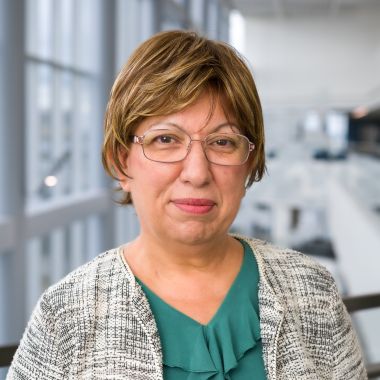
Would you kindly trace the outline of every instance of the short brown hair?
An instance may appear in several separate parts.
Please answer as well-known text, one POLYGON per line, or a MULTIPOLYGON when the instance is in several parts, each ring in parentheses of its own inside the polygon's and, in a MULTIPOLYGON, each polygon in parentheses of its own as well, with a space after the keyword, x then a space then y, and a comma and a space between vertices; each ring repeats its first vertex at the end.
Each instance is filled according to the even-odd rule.
MULTIPOLYGON (((241 131, 245 135, 255 144, 254 154, 251 155, 251 172, 246 185, 250 186, 254 181, 260 181, 265 171, 264 136, 263 119, 260 101, 252 75, 242 56, 228 44, 203 37, 194 32, 184 31, 165 31, 157 34, 148 39, 137 48, 124 66, 116 79, 112 89, 105 116, 105 132, 102 157, 104 168, 115 180, 118 172, 127 175, 123 170, 124 165, 120 160, 121 153, 129 151, 130 137, 139 124, 147 117, 165 115, 177 112, 194 103, 206 89, 223 99, 223 107, 233 116, 241 131)), ((128 192, 120 202, 122 204, 132 203, 128 192)))

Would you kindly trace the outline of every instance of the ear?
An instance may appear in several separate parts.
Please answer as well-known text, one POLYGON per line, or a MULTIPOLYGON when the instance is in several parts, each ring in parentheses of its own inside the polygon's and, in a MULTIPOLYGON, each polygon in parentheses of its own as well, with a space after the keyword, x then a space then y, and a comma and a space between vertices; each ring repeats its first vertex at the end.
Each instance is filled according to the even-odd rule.
POLYGON ((122 174, 119 177, 119 182, 120 186, 124 192, 130 192, 130 182, 131 178, 126 175, 122 174))
POLYGON ((117 168, 116 164, 113 165, 113 169, 116 176, 119 182, 120 186, 124 192, 130 192, 130 182, 132 178, 128 175, 128 167, 127 163, 128 159, 128 155, 126 151, 124 149, 123 151, 119 153, 119 161, 122 165, 122 172, 121 170, 117 168))

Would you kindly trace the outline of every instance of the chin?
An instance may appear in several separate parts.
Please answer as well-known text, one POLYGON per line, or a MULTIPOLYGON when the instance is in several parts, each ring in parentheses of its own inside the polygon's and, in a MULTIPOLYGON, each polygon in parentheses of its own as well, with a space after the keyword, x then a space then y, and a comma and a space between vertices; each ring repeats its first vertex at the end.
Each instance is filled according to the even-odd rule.
MULTIPOLYGON (((171 230, 176 233, 172 236, 175 240, 189 245, 195 245, 204 243, 209 242, 215 239, 219 239, 223 234, 221 229, 216 229, 211 226, 188 225, 186 226, 181 226, 182 228, 171 230)), ((227 235, 227 232, 223 233, 227 235)))

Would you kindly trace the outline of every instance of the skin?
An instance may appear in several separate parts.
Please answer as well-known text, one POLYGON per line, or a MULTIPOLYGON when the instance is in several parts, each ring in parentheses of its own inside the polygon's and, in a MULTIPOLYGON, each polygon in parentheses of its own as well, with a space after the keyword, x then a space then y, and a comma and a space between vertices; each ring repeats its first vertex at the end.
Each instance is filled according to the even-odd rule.
MULTIPOLYGON (((124 256, 134 274, 167 303, 202 324, 207 324, 213 317, 223 300, 240 269, 243 256, 243 248, 239 242, 228 235, 228 230, 238 211, 241 200, 245 193, 245 183, 249 169, 247 163, 240 166, 222 166, 209 163, 199 142, 193 142, 190 153, 183 161, 175 163, 161 163, 150 161, 145 157, 141 146, 133 144, 127 157, 123 157, 129 177, 121 177, 121 185, 124 191, 131 192, 134 206, 141 226, 140 234, 137 239, 124 247, 124 256)), ((195 103, 180 112, 165 116, 147 118, 138 127, 135 134, 141 135, 158 123, 173 123, 183 129, 194 139, 201 139, 228 121, 219 100, 211 116, 212 102, 209 93, 204 93, 195 103)))

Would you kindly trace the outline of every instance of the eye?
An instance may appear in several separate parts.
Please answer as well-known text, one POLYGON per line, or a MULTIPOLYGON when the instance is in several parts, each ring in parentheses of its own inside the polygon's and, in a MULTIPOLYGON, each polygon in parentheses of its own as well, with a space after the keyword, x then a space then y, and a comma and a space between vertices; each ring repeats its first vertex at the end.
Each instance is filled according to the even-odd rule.
POLYGON ((163 144, 168 144, 176 142, 176 141, 175 137, 167 135, 159 135, 154 138, 153 142, 155 142, 163 144))
POLYGON ((207 143, 210 148, 220 150, 231 150, 236 149, 238 145, 239 139, 237 135, 229 134, 231 135, 225 134, 223 135, 213 135, 209 138, 207 143))
POLYGON ((217 139, 219 140, 214 141, 214 145, 215 144, 219 146, 224 146, 235 145, 233 140, 229 139, 223 138, 221 139, 217 139))
POLYGON ((144 145, 147 146, 153 147, 157 149, 166 148, 173 148, 181 145, 185 143, 186 135, 179 133, 179 132, 166 129, 162 130, 158 129, 154 129, 147 132, 144 137, 144 145))

